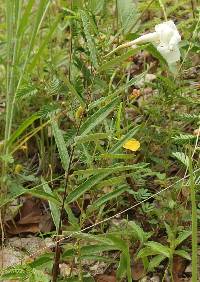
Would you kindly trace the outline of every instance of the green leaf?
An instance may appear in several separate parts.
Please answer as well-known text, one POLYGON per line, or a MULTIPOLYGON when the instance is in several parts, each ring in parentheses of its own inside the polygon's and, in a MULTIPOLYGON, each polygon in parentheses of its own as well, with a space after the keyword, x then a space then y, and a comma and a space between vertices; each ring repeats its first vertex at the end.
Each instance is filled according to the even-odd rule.
POLYGON ((32 275, 29 279, 30 282, 49 282, 50 280, 50 276, 44 273, 43 271, 39 270, 38 270, 34 268, 32 271, 32 275))
POLYGON ((104 107, 100 109, 87 119, 82 125, 80 129, 80 135, 82 136, 86 135, 95 127, 105 119, 115 108, 118 103, 119 103, 120 99, 117 97, 105 106, 104 107))
POLYGON ((122 29, 125 34, 131 32, 132 28, 133 28, 138 17, 137 16, 137 7, 136 3, 138 2, 131 0, 125 0, 127 1, 121 0, 117 0, 118 16, 120 22, 122 27, 122 29))
POLYGON ((174 254, 175 254, 184 258, 188 260, 191 260, 191 257, 189 253, 184 250, 175 250, 174 254))
POLYGON ((34 196, 45 200, 50 201, 54 203, 59 206, 60 204, 59 200, 53 195, 49 193, 45 192, 42 190, 39 189, 41 188, 31 188, 33 189, 26 190, 26 193, 30 194, 34 196))
POLYGON ((127 258, 124 252, 123 251, 120 255, 120 260, 117 270, 117 279, 119 280, 123 279, 126 275, 127 269, 127 258))
POLYGON ((104 153, 105 154, 101 154, 95 159, 123 159, 125 160, 130 159, 134 159, 135 157, 135 155, 133 154, 118 154, 104 153))
POLYGON ((64 139, 62 132, 59 128, 58 125, 57 121, 56 121, 52 119, 51 123, 52 125, 52 129, 55 140, 58 150, 62 165, 64 170, 66 170, 68 169, 69 161, 69 157, 68 153, 64 139))
POLYGON ((74 172, 73 175, 82 175, 86 177, 90 175, 98 174, 103 173, 107 173, 111 174, 112 173, 117 173, 132 170, 136 170, 144 168, 148 165, 144 163, 137 163, 139 164, 127 165, 128 166, 122 165, 117 165, 113 167, 100 168, 92 169, 79 170, 74 172))
POLYGON ((122 186, 124 187, 120 187, 109 193, 106 193, 108 194, 102 196, 91 205, 88 209, 89 212, 97 209, 104 204, 113 199, 116 198, 127 190, 127 187, 125 186, 126 187, 122 186))
MULTIPOLYGON (((60 218, 60 213, 59 206, 55 204, 52 200, 47 201, 49 202, 49 206, 51 213, 52 218, 55 226, 56 226, 56 230, 58 231, 60 218)), ((54 197, 53 193, 47 182, 42 178, 41 179, 43 186, 43 188, 46 193, 50 194, 54 197)))
POLYGON ((40 118, 40 116, 37 112, 36 114, 34 114, 30 117, 25 120, 14 133, 13 133, 8 141, 7 146, 8 146, 12 145, 15 140, 24 132, 27 128, 28 127, 32 124, 33 124, 33 122, 40 118))
POLYGON ((107 139, 108 138, 108 134, 106 133, 92 133, 94 134, 90 134, 82 136, 78 136, 74 138, 75 143, 80 144, 90 142, 95 142, 103 139, 107 139))
POLYGON ((187 168, 189 165, 189 158, 185 153, 181 152, 174 152, 172 153, 173 157, 174 157, 180 162, 187 168))
POLYGON ((71 192, 69 194, 66 199, 66 203, 70 203, 76 200, 98 183, 104 178, 108 175, 110 174, 108 173, 103 173, 99 174, 92 176, 87 180, 76 188, 71 192))
POLYGON ((145 245, 151 248, 153 251, 163 255, 166 257, 170 258, 171 254, 170 248, 165 246, 160 243, 152 241, 145 244, 145 245))
POLYGON ((129 221, 128 224, 129 228, 130 226, 130 231, 133 232, 134 236, 142 243, 144 243, 146 241, 147 237, 146 232, 137 224, 133 221, 129 221))
POLYGON ((166 256, 161 254, 162 255, 157 255, 150 260, 148 267, 148 271, 150 272, 154 271, 155 268, 158 267, 163 260, 166 259, 166 256))
POLYGON ((94 244, 90 245, 81 247, 80 252, 81 256, 97 254, 98 253, 106 251, 111 251, 118 250, 118 247, 115 245, 101 244, 97 244, 95 245, 94 244))
POLYGON ((90 32, 91 27, 90 26, 90 21, 86 12, 86 11, 81 10, 80 13, 81 18, 85 35, 87 43, 87 47, 88 47, 90 53, 90 57, 91 61, 95 68, 99 67, 98 66, 97 53, 94 40, 90 32))
POLYGON ((177 238, 176 237, 174 244, 175 244, 175 248, 176 247, 182 243, 184 241, 190 236, 192 235, 192 231, 190 230, 185 230, 180 233, 179 234, 177 238))
POLYGON ((152 248, 150 247, 145 247, 141 249, 138 253, 136 258, 138 259, 141 258, 145 258, 149 256, 157 255, 159 253, 156 251, 152 250, 152 248))

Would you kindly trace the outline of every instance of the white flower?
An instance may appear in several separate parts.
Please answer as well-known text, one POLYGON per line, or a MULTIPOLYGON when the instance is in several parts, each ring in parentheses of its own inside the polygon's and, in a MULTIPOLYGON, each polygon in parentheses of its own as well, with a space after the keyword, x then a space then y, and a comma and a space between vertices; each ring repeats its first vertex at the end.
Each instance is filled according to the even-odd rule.
POLYGON ((132 47, 135 48, 137 44, 142 44, 148 42, 152 42, 157 49, 165 59, 169 65, 173 64, 178 61, 180 60, 180 53, 178 44, 181 40, 181 37, 176 27, 176 26, 172 20, 170 20, 155 26, 155 32, 150 33, 143 35, 140 37, 130 42, 128 42, 119 46, 114 50, 110 53, 107 55, 109 55, 120 49, 128 47, 132 47))
POLYGON ((168 64, 172 64, 180 60, 180 53, 178 44, 181 40, 181 37, 173 21, 170 21, 172 20, 159 24, 155 26, 155 34, 157 35, 156 42, 152 41, 158 50, 168 63, 168 64))
POLYGON ((168 64, 172 64, 180 60, 180 53, 178 44, 181 40, 181 37, 173 21, 171 20, 166 22, 159 24, 155 26, 155 32, 146 34, 133 41, 132 40, 132 44, 144 43, 148 42, 152 42, 157 49, 165 59, 166 60, 168 64))

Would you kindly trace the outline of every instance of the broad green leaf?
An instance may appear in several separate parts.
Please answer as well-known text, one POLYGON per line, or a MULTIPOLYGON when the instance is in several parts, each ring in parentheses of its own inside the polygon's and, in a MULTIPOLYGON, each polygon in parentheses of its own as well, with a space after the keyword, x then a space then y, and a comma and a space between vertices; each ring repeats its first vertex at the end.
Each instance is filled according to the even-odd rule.
POLYGON ((71 192, 69 194, 66 199, 66 203, 70 203, 76 200, 80 197, 86 192, 90 190, 92 188, 103 179, 108 175, 109 175, 109 171, 108 173, 102 173, 92 176, 87 180, 76 188, 71 192))
POLYGON ((154 256, 156 257, 151 258, 151 259, 148 266, 148 271, 154 271, 155 268, 158 267, 163 260, 166 259, 166 256, 161 254, 159 255, 154 256))
MULTIPOLYGON (((58 231, 60 218, 60 213, 59 206, 55 204, 55 203, 50 200, 47 202, 49 202, 49 206, 51 213, 52 218, 55 226, 56 226, 56 230, 58 231)), ((51 189, 46 181, 42 178, 41 180, 43 185, 43 188, 46 193, 51 194, 54 198, 54 196, 51 189)))
POLYGON ((40 267, 43 265, 47 264, 48 263, 52 262, 53 256, 53 254, 51 253, 47 253, 49 254, 45 254, 39 257, 40 258, 35 258, 35 260, 33 262, 29 263, 29 266, 33 268, 40 267))
POLYGON ((62 165, 64 170, 66 170, 68 169, 69 161, 69 157, 67 149, 62 132, 59 128, 58 125, 57 121, 56 121, 52 119, 51 123, 52 125, 52 129, 55 140, 58 150, 62 165))
POLYGON ((114 110, 118 103, 119 103, 120 99, 117 97, 105 106, 100 109, 87 119, 82 125, 80 129, 80 135, 82 136, 86 135, 95 127, 99 124, 114 110))
POLYGON ((152 248, 151 248, 147 246, 147 247, 142 248, 138 253, 136 257, 137 259, 142 258, 142 259, 147 257, 150 256, 156 255, 159 253, 156 251, 152 250, 152 248))
POLYGON ((151 248, 151 249, 159 254, 161 254, 165 256, 166 257, 170 258, 171 254, 171 252, 170 248, 165 246, 160 243, 152 241, 145 244, 145 245, 151 248))

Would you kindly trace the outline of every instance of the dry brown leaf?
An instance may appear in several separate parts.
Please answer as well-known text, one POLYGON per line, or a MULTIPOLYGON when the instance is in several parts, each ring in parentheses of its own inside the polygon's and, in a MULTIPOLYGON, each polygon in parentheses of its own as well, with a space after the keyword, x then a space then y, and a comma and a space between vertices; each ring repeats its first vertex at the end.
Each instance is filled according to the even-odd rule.
POLYGON ((15 226, 12 222, 9 222, 7 226, 6 230, 9 234, 14 235, 22 233, 36 233, 40 231, 39 226, 37 223, 29 224, 20 225, 16 224, 15 226))
POLYGON ((173 261, 173 268, 172 273, 173 271, 173 276, 174 282, 178 282, 183 281, 180 279, 182 279, 186 266, 187 261, 183 258, 179 256, 174 256, 173 261))
POLYGON ((134 262, 131 271, 132 269, 132 279, 134 280, 138 280, 142 278, 145 274, 145 270, 143 265, 142 260, 139 260, 134 262))
POLYGON ((14 235, 22 233, 31 233, 44 232, 48 232, 52 230, 53 225, 51 215, 47 213, 43 215, 42 206, 42 201, 34 198, 32 197, 27 197, 21 208, 19 212, 19 216, 17 217, 16 217, 15 221, 8 221, 6 224, 6 230, 9 234, 14 235))
POLYGON ((95 277, 95 281, 98 282, 116 282, 117 281, 115 276, 111 275, 101 274, 103 275, 98 275, 95 277))

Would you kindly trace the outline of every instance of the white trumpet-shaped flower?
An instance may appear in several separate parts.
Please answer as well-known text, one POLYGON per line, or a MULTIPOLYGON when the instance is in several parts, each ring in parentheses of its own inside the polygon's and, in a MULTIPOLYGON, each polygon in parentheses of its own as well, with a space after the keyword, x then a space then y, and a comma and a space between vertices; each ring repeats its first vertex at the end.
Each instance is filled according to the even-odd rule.
POLYGON ((173 21, 169 21, 162 23, 155 26, 155 32, 157 36, 157 40, 155 42, 151 42, 156 46, 157 49, 169 64, 172 64, 180 60, 180 53, 178 44, 181 40, 181 37, 173 21))
POLYGON ((119 46, 114 50, 110 53, 112 53, 120 49, 127 47, 131 47, 135 48, 135 45, 150 42, 154 44, 154 45, 161 54, 165 59, 169 65, 173 64, 180 60, 180 53, 178 44, 181 40, 181 37, 176 27, 176 26, 172 20, 159 24, 155 26, 155 32, 150 33, 143 35, 140 37, 130 42, 128 42, 119 46))

